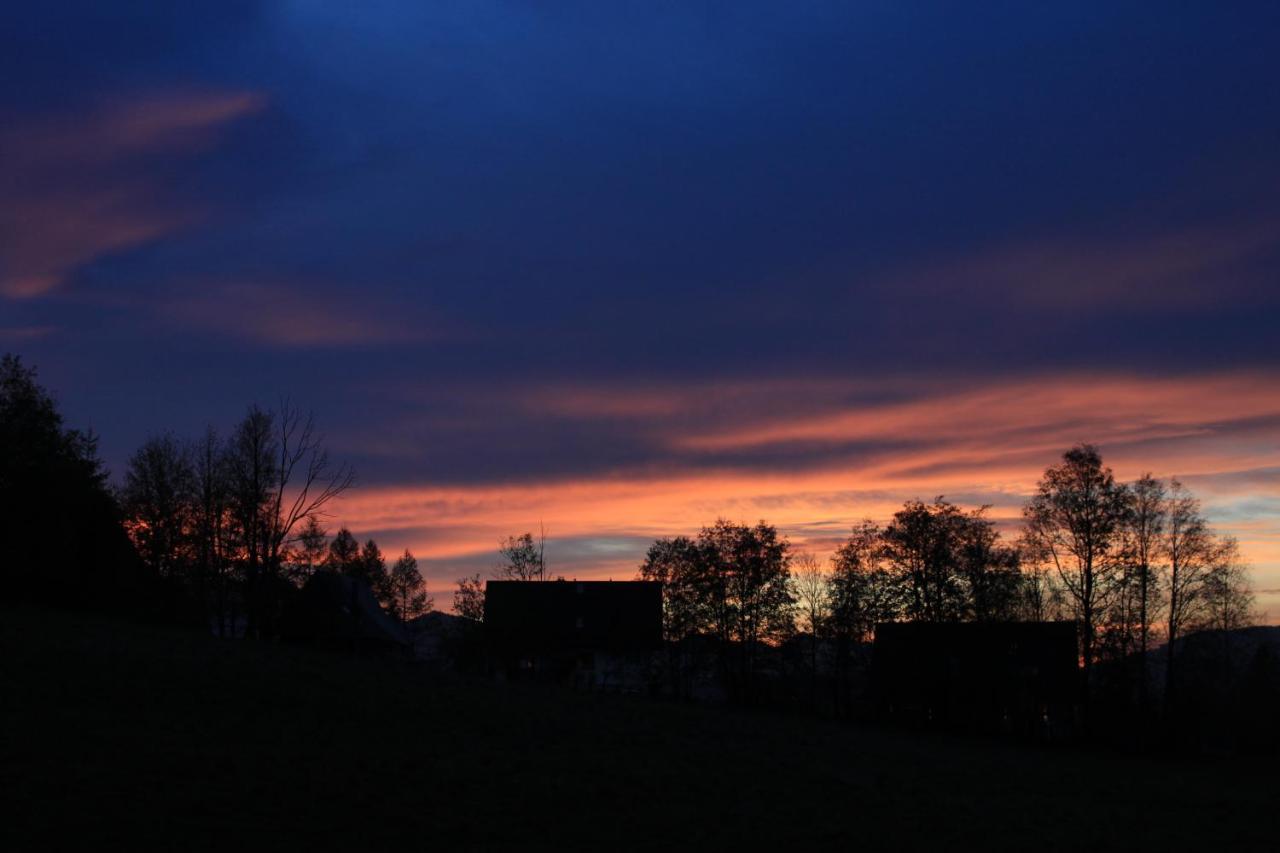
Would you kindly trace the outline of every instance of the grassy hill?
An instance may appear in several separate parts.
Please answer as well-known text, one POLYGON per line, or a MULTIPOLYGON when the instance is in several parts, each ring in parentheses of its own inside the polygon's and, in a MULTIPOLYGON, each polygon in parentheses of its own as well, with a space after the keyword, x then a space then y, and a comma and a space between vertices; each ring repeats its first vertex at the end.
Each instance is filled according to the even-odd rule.
POLYGON ((135 846, 235 850, 239 844, 369 848, 526 846, 569 848, 829 844, 911 848, 944 845, 1053 849, 1092 847, 1232 848, 1269 846, 1277 838, 1273 774, 1253 763, 1174 763, 854 728, 837 722, 432 677, 411 666, 276 646, 223 642, 197 634, 131 626, 38 610, 1 608, 3 644, 3 789, 8 849, 46 848, 63 838, 89 839, 95 847, 135 846))

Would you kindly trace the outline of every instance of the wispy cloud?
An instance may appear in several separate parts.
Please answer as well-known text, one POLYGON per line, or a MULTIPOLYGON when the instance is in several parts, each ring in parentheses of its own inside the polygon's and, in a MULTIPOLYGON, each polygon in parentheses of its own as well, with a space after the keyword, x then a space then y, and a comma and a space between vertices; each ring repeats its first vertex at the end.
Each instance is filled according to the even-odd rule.
POLYGON ((208 283, 189 285, 176 294, 166 295, 159 303, 158 310, 163 321, 169 324, 281 348, 348 347, 365 345, 419 342, 433 337, 435 330, 403 321, 388 309, 378 316, 367 301, 338 298, 312 287, 274 283, 239 282, 230 284, 208 283))
POLYGON ((175 197, 154 172, 169 158, 188 158, 215 144, 223 127, 264 108, 263 98, 250 92, 165 94, 113 100, 86 115, 11 120, 0 135, 0 295, 16 299, 39 297, 54 290, 80 267, 104 255, 132 249, 189 226, 201 217, 200 205, 175 197))
POLYGON ((1121 234, 1105 237, 1053 236, 979 249, 901 271, 879 283, 884 290, 935 297, 952 295, 1001 301, 1028 308, 1098 310, 1143 307, 1156 311, 1183 310, 1216 305, 1229 293, 1237 298, 1274 284, 1269 267, 1249 263, 1280 253, 1280 220, 1265 219, 1178 228, 1145 235, 1121 234))
MULTIPOLYGON (((563 474, 477 483, 415 482, 413 476, 356 491, 337 510, 340 520, 400 547, 411 546, 436 565, 440 578, 484 562, 499 537, 546 524, 556 541, 630 543, 607 553, 580 545, 563 557, 578 576, 625 576, 635 569, 646 540, 691 531, 721 515, 743 520, 767 519, 779 525, 798 544, 826 556, 860 517, 885 519, 907 499, 942 494, 967 505, 991 504, 993 515, 1013 534, 1024 502, 1044 468, 1075 441, 1098 441, 1120 477, 1131 480, 1145 472, 1184 478, 1204 497, 1208 513, 1223 530, 1241 538, 1260 584, 1270 589, 1280 577, 1280 477, 1280 380, 1270 374, 1242 371, 1182 378, 1073 374, 1027 379, 889 384, 817 380, 778 393, 781 405, 767 406, 770 382, 753 392, 743 383, 686 387, 562 386, 499 396, 549 420, 523 420, 524 428, 538 432, 560 418, 593 423, 629 422, 652 450, 644 461, 582 470, 567 460, 563 474), (778 450, 799 443, 814 453, 796 465, 778 450), (1247 524, 1237 502, 1251 500, 1247 524)), ((484 429, 479 422, 458 425, 458 429, 484 429)))
POLYGON ((57 327, 50 325, 40 326, 10 327, 0 327, 0 342, 23 342, 37 340, 50 336, 57 331, 57 327))

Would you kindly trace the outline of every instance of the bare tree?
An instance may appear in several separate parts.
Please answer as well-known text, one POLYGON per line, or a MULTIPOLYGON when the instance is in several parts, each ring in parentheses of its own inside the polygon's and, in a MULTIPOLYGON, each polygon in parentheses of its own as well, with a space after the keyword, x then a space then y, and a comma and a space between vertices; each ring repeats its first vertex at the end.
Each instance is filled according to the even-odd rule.
POLYGON ((1214 535, 1202 513, 1200 502, 1175 478, 1170 486, 1167 504, 1167 517, 1162 546, 1168 564, 1167 589, 1165 704, 1166 714, 1172 712, 1176 691, 1177 641, 1184 631, 1195 627, 1203 620, 1206 606, 1206 584, 1215 568, 1230 560, 1234 542, 1220 540, 1214 535))
POLYGON ((228 475, 228 507, 233 526, 231 533, 243 570, 246 624, 246 636, 253 637, 259 635, 263 613, 262 591, 265 557, 269 541, 267 517, 274 483, 274 463, 275 453, 273 415, 255 405, 251 407, 233 433, 226 450, 226 463, 228 475))
POLYGON ((1082 630, 1082 657, 1087 681, 1093 665, 1097 618, 1111 590, 1118 561, 1119 537, 1128 509, 1125 487, 1116 482, 1110 469, 1103 466, 1099 450, 1088 444, 1077 446, 1064 454, 1061 463, 1046 469, 1034 496, 1024 509, 1025 530, 1024 539, 1033 558, 1053 565, 1071 599, 1082 630))
POLYGON ((828 575, 824 572, 821 564, 813 554, 802 551, 793 558, 792 585, 801 621, 800 628, 810 634, 811 672, 816 675, 818 667, 818 653, 820 640, 827 628, 831 611, 831 593, 828 575))
POLYGON ((219 636, 228 636, 234 619, 233 574, 234 567, 230 558, 230 485, 226 449, 211 426, 194 446, 193 459, 196 494, 196 511, 194 535, 197 568, 197 588, 203 599, 210 601, 219 636))
POLYGON ((277 424, 277 463, 273 479, 273 510, 268 517, 267 559, 277 565, 282 549, 291 542, 294 530, 305 519, 313 519, 322 514, 326 505, 351 487, 354 482, 354 474, 346 464, 333 465, 323 444, 323 437, 316 432, 314 414, 303 415, 286 399, 281 401, 277 424))
POLYGON ((526 581, 539 581, 547 579, 545 556, 546 529, 541 529, 539 539, 535 541, 531 533, 527 532, 518 536, 508 536, 505 541, 500 541, 498 551, 504 561, 494 572, 496 578, 526 581))
POLYGON ((234 433, 228 454, 231 477, 231 502, 244 562, 249 636, 260 634, 273 602, 272 589, 279 574, 284 550, 291 542, 296 527, 306 518, 323 514, 324 507, 353 485, 353 474, 346 465, 332 465, 311 415, 303 416, 285 399, 277 414, 252 405, 234 433))
POLYGON ((1019 577, 1019 617, 1029 621, 1049 621, 1064 618, 1066 607, 1063 588, 1053 568, 1033 556, 1036 552, 1023 542, 1019 550, 1022 555, 1019 577))
POLYGON ((793 559, 792 581, 801 623, 799 628, 816 637, 823 632, 830 612, 830 592, 827 574, 816 557, 808 552, 800 552, 793 559))
POLYGON ((485 597, 484 584, 479 574, 458 579, 453 599, 453 609, 459 615, 477 622, 483 622, 485 597))
POLYGON ((186 575, 189 567, 196 506, 196 475, 189 450, 170 434, 149 438, 130 458, 119 500, 126 519, 125 527, 144 562, 160 577, 175 578, 186 575))
POLYGON ((1162 553, 1162 539, 1167 521, 1168 511, 1167 493, 1164 484, 1147 473, 1133 483, 1129 490, 1130 510, 1127 515, 1124 530, 1125 571, 1135 607, 1132 619, 1124 619, 1126 635, 1133 633, 1128 628, 1130 622, 1136 621, 1137 631, 1139 706, 1145 712, 1148 687, 1147 661, 1151 626, 1155 616, 1159 584, 1159 559, 1162 553))
POLYGON ((1255 597, 1249 582, 1247 566, 1241 556, 1238 544, 1233 538, 1223 538, 1219 542, 1215 563, 1206 576, 1203 591, 1204 604, 1198 626, 1200 629, 1217 631, 1225 633, 1246 627, 1256 622, 1255 597))

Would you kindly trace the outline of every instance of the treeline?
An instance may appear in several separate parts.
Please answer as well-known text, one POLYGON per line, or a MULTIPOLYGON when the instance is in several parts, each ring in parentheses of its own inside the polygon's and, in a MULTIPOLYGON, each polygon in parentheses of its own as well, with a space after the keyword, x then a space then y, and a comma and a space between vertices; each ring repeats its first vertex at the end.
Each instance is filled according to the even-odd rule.
MULTIPOLYGON (((1143 710, 1154 704, 1151 648, 1165 643, 1158 680, 1167 711, 1181 687, 1182 637, 1206 629, 1225 636, 1253 619, 1253 599, 1237 543, 1211 529, 1196 498, 1181 483, 1144 476, 1131 483, 1118 482, 1093 446, 1080 445, 1045 470, 1023 511, 1020 530, 1007 540, 985 508, 964 509, 944 499, 909 501, 884 524, 859 523, 825 565, 793 547, 772 525, 717 522, 694 536, 658 540, 648 551, 638 576, 663 582, 669 676, 679 691, 688 691, 709 666, 732 690, 751 695, 763 668, 777 668, 780 653, 817 682, 819 674, 834 681, 841 696, 864 667, 876 624, 901 621, 958 622, 1073 620, 1079 625, 1085 684, 1111 688, 1143 710)), ((285 402, 273 411, 253 406, 224 438, 211 429, 191 441, 163 435, 150 439, 130 458, 119 490, 111 489, 92 434, 68 428, 32 370, 12 355, 0 360, 0 517, 11 553, 3 565, 4 595, 61 604, 143 610, 151 617, 200 623, 228 636, 276 637, 286 601, 314 572, 324 568, 367 583, 385 609, 406 622, 432 605, 414 556, 407 551, 390 567, 373 539, 362 544, 345 528, 330 539, 321 522, 328 505, 353 485, 351 469, 331 462, 313 420, 285 402)), ((544 535, 510 537, 500 544, 502 578, 548 579, 544 535)), ((453 602, 459 615, 483 619, 483 583, 478 575, 460 580, 453 602)))
POLYGON ((0 568, 0 596, 74 607, 97 606, 132 610, 138 615, 163 616, 172 604, 163 586, 146 577, 121 526, 118 508, 97 452, 97 438, 90 433, 67 427, 50 396, 36 382, 35 372, 13 355, 0 358, 0 531, 8 544, 0 568))
POLYGON ((328 570, 367 583, 383 608, 405 622, 425 613, 432 606, 416 558, 407 550, 390 566, 373 538, 361 543, 344 527, 331 540, 321 521, 327 505, 353 484, 350 469, 331 465, 312 421, 284 402, 276 411, 253 406, 224 440, 210 428, 196 441, 181 441, 168 434, 149 439, 130 457, 118 497, 126 529, 145 565, 163 579, 178 584, 200 602, 220 635, 274 636, 290 590, 299 588, 318 570, 328 570))
POLYGON ((1100 664, 1144 705, 1148 702, 1150 649, 1164 641, 1164 704, 1171 703, 1177 686, 1178 639, 1188 632, 1211 629, 1227 632, 1250 624, 1254 602, 1237 542, 1212 530, 1194 496, 1177 480, 1166 483, 1147 475, 1130 484, 1118 482, 1094 446, 1074 447, 1044 473, 1023 511, 1020 534, 1006 541, 985 507, 967 511, 940 497, 929 503, 909 500, 885 525, 863 520, 823 567, 812 555, 797 551, 769 524, 745 525, 719 521, 696 536, 658 540, 649 550, 637 577, 665 583, 664 615, 672 681, 687 684, 707 662, 736 692, 752 692, 764 650, 807 644, 806 666, 837 679, 837 693, 868 660, 867 649, 877 624, 902 621, 959 622, 1074 620, 1079 624, 1085 684, 1099 681, 1093 670, 1100 664))
POLYGON ((326 569, 366 582, 385 609, 405 622, 428 611, 432 604, 415 557, 407 550, 390 567, 374 539, 361 543, 344 527, 331 540, 321 522, 328 505, 354 483, 350 468, 332 463, 313 420, 285 401, 275 410, 252 406, 225 438, 211 428, 195 439, 183 440, 167 434, 148 439, 129 459, 120 489, 111 489, 91 435, 66 428, 50 396, 37 384, 35 371, 9 355, 0 364, 0 436, 4 449, 0 470, 6 526, 23 531, 22 541, 33 546, 9 567, 21 596, 47 601, 80 600, 131 610, 141 595, 152 618, 209 625, 222 636, 275 637, 288 596, 318 570, 326 569))

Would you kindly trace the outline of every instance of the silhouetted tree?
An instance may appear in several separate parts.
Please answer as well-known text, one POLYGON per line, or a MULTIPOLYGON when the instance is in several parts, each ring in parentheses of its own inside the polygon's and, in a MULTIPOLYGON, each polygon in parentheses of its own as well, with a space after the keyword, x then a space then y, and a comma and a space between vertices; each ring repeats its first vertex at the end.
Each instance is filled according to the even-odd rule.
POLYGON ((872 640, 876 625, 897 620, 904 611, 905 592, 903 579, 888 568, 884 560, 880 529, 872 520, 864 520, 854 527, 849 537, 836 551, 831 560, 832 571, 830 580, 831 598, 830 632, 834 641, 835 699, 838 708, 843 705, 851 689, 851 678, 855 672, 865 672, 870 662, 868 643, 872 640))
POLYGON ((799 619, 799 628, 816 638, 824 632, 830 615, 831 595, 828 575, 823 569, 821 563, 811 553, 803 552, 794 556, 792 564, 793 596, 796 602, 799 619))
POLYGON ((664 634, 668 640, 673 642, 692 635, 715 632, 716 614, 724 597, 723 584, 715 585, 708 563, 696 542, 687 537, 656 540, 651 546, 639 570, 638 577, 642 580, 661 582, 664 586, 664 634))
POLYGON ((195 471, 189 450, 170 434, 148 439, 130 458, 120 496, 126 528, 145 564, 160 577, 186 579, 191 564, 197 499, 195 471))
POLYGON ((831 596, 831 621, 836 636, 857 644, 870 640, 877 624, 896 620, 903 610, 904 593, 902 581, 887 569, 882 556, 881 531, 873 521, 865 520, 854 528, 849 538, 840 546, 832 557, 831 596))
POLYGON ((135 553, 124 531, 116 502, 106 486, 107 474, 97 454, 96 438, 90 433, 66 427, 50 395, 36 383, 36 372, 14 355, 5 355, 0 361, 0 531, 6 543, 6 553, 0 563, 0 596, 26 597, 54 603, 107 605, 108 599, 134 592, 141 579, 135 553))
POLYGON ((531 533, 527 532, 519 536, 509 536, 506 540, 499 543, 499 552, 503 561, 495 571, 495 577, 523 581, 539 581, 547 579, 545 559, 545 530, 536 542, 531 533))
POLYGON ((654 541, 648 550, 638 573, 638 579, 663 583, 663 627, 667 645, 667 674, 676 695, 687 697, 691 695, 698 676, 705 664, 713 659, 699 641, 702 636, 714 636, 722 642, 728 642, 719 626, 728 623, 724 613, 726 592, 723 579, 717 575, 700 545, 690 538, 682 536, 654 541))
POLYGON ((314 519, 329 503, 351 487, 355 476, 347 465, 333 465, 318 433, 313 414, 304 415, 285 399, 273 419, 276 425, 276 456, 268 521, 267 558, 273 564, 278 564, 282 550, 292 542, 295 529, 307 519, 314 519))
POLYGON ((235 567, 232 558, 230 479, 225 447, 213 429, 209 428, 192 449, 192 461, 196 495, 195 500, 193 543, 196 564, 195 585, 198 596, 212 614, 219 635, 224 637, 231 633, 234 620, 235 597, 233 591, 235 567))
POLYGON ((953 527, 951 547, 955 550, 955 566, 965 588, 964 617, 979 621, 1009 621, 1018 617, 1021 582, 1019 549, 1003 545, 994 524, 985 514, 989 508, 984 506, 968 513, 947 513, 945 518, 953 527))
POLYGON ((1129 508, 1123 530, 1124 570, 1127 592, 1123 624, 1126 637, 1136 634, 1137 670, 1140 709, 1146 710, 1148 688, 1147 655, 1150 645, 1150 630, 1158 608, 1159 574, 1162 545, 1169 510, 1165 485, 1147 473, 1134 482, 1128 490, 1129 508), (1136 624, 1136 632, 1130 627, 1136 624))
POLYGON ((1253 624, 1255 620, 1255 597, 1249 582, 1248 570, 1240 554, 1238 543, 1233 538, 1220 539, 1215 562, 1205 578, 1203 586, 1203 608, 1197 627, 1202 630, 1226 632, 1235 631, 1253 624))
POLYGON ((664 582, 664 607, 669 638, 682 639, 703 636, 714 637, 718 644, 722 673, 750 692, 760 644, 782 640, 794 630, 793 598, 791 591, 789 543, 772 526, 760 521, 755 527, 721 520, 701 531, 696 541, 682 538, 655 541, 639 571, 640 578, 664 582))
POLYGON ((235 520, 244 568, 249 636, 257 636, 263 629, 263 620, 276 609, 275 592, 286 548, 290 545, 295 528, 306 518, 320 513, 326 505, 353 484, 353 474, 345 465, 332 465, 311 416, 304 416, 285 400, 277 413, 252 406, 233 434, 228 451, 232 516, 235 520))
POLYGON ((1185 630, 1196 626, 1204 619, 1206 583, 1214 570, 1233 559, 1233 543, 1216 538, 1201 512, 1200 502, 1175 478, 1170 485, 1162 546, 1167 562, 1167 578, 1165 706, 1166 714, 1172 713, 1175 699, 1177 676, 1177 641, 1185 630))
POLYGON ((738 651, 736 673, 748 695, 753 689, 760 645, 764 642, 775 642, 788 636, 794 629, 792 606, 794 602, 790 589, 790 563, 789 544, 773 526, 760 522, 753 526, 733 523, 722 519, 699 533, 699 551, 704 561, 702 573, 708 576, 715 627, 723 640, 736 644, 738 651))
POLYGON ((1047 468, 1038 485, 1036 494, 1024 509, 1025 535, 1033 559, 1050 564, 1055 568, 1073 604, 1076 618, 1081 622, 1082 657, 1087 681, 1093 665, 1097 618, 1111 592, 1120 560, 1122 526, 1128 510, 1128 500, 1124 486, 1116 482, 1110 469, 1104 466, 1097 449, 1090 445, 1080 445, 1066 452, 1060 464, 1047 468))
POLYGON ((228 503, 233 526, 231 532, 242 565, 247 623, 246 636, 256 636, 261 629, 264 609, 269 595, 264 591, 267 554, 270 549, 269 518, 275 479, 274 468, 276 450, 273 415, 253 405, 246 416, 237 426, 227 447, 228 503))
POLYGON ((360 558, 360 545, 349 529, 341 527, 329 545, 328 555, 325 560, 325 567, 331 571, 348 576, 357 576, 363 571, 359 564, 360 558))
POLYGON ((404 623, 424 614, 430 610, 434 602, 429 596, 415 556, 407 549, 393 565, 388 580, 392 613, 404 623))
POLYGON ((821 642, 829 627, 831 607, 831 596, 830 579, 817 559, 811 553, 803 552, 793 558, 792 587, 801 629, 809 634, 809 667, 812 689, 816 689, 816 684, 819 667, 819 651, 821 642))
POLYGON ((1049 621, 1067 618, 1067 606, 1064 589, 1052 566, 1037 558, 1037 549, 1029 547, 1024 540, 1019 547, 1020 563, 1017 612, 1018 618, 1030 621, 1049 621))
POLYGON ((987 506, 966 512, 939 496, 932 504, 909 500, 879 535, 881 556, 888 566, 903 579, 905 614, 910 619, 931 621, 1012 619, 1017 605, 1019 560, 1017 550, 1002 545, 993 523, 986 516, 987 506))
POLYGON ((389 583, 389 578, 385 559, 378 545, 373 539, 368 539, 361 550, 360 557, 355 564, 355 572, 352 576, 367 583, 375 596, 384 607, 389 606, 392 598, 389 583))
POLYGON ((939 498, 930 506, 917 500, 908 502, 893 518, 880 535, 884 557, 890 567, 904 579, 907 592, 906 615, 911 619, 935 622, 960 620, 964 611, 964 592, 958 573, 953 539, 954 523, 949 516, 960 511, 939 498))
POLYGON ((314 514, 307 517, 298 535, 297 559, 302 569, 303 578, 309 577, 323 563, 328 551, 328 541, 327 532, 314 514))
POLYGON ((484 616, 484 585, 479 574, 458 579, 453 599, 453 607, 455 612, 460 615, 476 622, 483 622, 484 616))
POLYGON ((790 587, 790 545, 773 526, 762 521, 753 526, 732 523, 722 519, 699 534, 719 573, 726 578, 732 639, 741 643, 751 653, 760 641, 782 639, 794 630, 793 603, 790 587))

